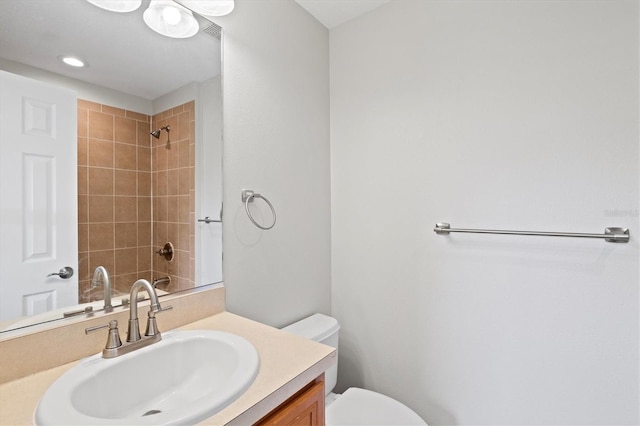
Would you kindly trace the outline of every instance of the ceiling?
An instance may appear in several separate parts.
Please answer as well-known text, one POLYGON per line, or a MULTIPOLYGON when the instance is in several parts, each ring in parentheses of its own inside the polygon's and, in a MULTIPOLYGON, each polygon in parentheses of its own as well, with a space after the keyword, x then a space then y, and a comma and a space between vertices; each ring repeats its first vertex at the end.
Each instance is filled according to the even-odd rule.
MULTIPOLYGON (((0 0, 0 58, 28 65, 151 100, 194 81, 201 82, 220 74, 220 42, 212 36, 203 32, 212 23, 198 16, 201 30, 196 36, 188 39, 173 39, 157 34, 144 24, 142 15, 150 0, 143 0, 142 6, 136 11, 124 14, 105 11, 90 4, 84 0, 0 0), (88 62, 89 67, 79 69, 66 66, 57 58, 62 55, 76 55, 88 62)), ((362 15, 392 0, 294 0, 329 29, 362 15)))
POLYGON ((154 32, 143 22, 142 16, 150 0, 145 0, 138 10, 128 13, 116 13, 103 10, 83 0, 0 0, 0 57, 151 100, 194 81, 201 82, 220 74, 220 40, 202 31, 212 23, 199 16, 200 32, 190 39, 173 39, 154 32), (65 65, 57 58, 61 55, 77 55, 89 63, 87 68, 72 68, 65 65))
POLYGON ((365 14, 377 8, 382 5, 392 0, 294 0, 304 8, 326 27, 330 29, 334 28, 345 22, 365 14))

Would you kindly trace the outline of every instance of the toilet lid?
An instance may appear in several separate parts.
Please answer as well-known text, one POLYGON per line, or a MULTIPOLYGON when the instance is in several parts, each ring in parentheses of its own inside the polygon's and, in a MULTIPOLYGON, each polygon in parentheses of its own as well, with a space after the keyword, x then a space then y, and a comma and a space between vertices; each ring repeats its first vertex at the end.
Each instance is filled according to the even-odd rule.
POLYGON ((325 421, 327 426, 342 425, 364 425, 368 426, 379 425, 407 426, 412 425, 427 425, 414 411, 403 404, 387 396, 367 390, 358 388, 349 388, 330 405, 326 408, 325 421))

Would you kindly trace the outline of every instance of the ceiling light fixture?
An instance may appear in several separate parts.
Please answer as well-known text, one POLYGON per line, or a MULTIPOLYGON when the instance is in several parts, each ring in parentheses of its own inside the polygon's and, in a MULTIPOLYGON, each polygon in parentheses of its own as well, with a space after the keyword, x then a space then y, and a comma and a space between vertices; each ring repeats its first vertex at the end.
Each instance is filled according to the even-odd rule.
POLYGON ((96 6, 109 11, 123 13, 130 12, 134 11, 140 7, 142 0, 86 0, 90 3, 96 6))
POLYGON ((210 16, 223 16, 232 12, 235 5, 234 0, 177 0, 186 7, 201 15, 210 16))
POLYGON ((151 29, 163 35, 174 38, 186 38, 191 37, 198 32, 199 26, 191 11, 171 0, 151 0, 148 8, 143 14, 143 20, 151 29))
MULTIPOLYGON (((224 16, 233 11, 235 4, 234 0, 151 0, 148 7, 143 14, 143 20, 151 29, 165 36, 176 38, 186 38, 194 36, 199 31, 199 25, 192 11, 204 16, 224 16)), ((88 2, 103 9, 121 13, 134 11, 140 7, 142 0, 85 0, 88 2)))
POLYGON ((79 58, 70 56, 59 56, 58 59, 59 59, 66 64, 70 66, 78 68, 85 67, 87 66, 87 64, 79 58))

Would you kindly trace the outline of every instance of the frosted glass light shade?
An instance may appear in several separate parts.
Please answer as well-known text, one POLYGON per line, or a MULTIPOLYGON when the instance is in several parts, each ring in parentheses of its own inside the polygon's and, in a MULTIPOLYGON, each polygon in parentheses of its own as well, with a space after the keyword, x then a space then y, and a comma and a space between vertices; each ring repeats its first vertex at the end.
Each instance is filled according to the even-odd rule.
POLYGON ((90 3, 96 6, 109 11, 122 13, 131 12, 139 8, 143 0, 86 0, 90 3))
POLYGON ((151 0, 148 8, 143 14, 143 20, 151 29, 163 35, 174 38, 186 38, 191 37, 198 32, 199 26, 191 11, 171 0, 151 0))
POLYGON ((229 14, 233 10, 235 5, 234 0, 181 0, 180 2, 185 6, 197 13, 201 15, 210 16, 223 16, 229 14))

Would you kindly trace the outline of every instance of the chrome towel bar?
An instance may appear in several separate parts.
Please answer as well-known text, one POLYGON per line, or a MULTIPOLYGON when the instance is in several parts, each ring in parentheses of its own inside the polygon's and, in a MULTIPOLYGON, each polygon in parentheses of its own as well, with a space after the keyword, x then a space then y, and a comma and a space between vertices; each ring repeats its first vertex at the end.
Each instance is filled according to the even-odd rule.
POLYGON ((437 223, 433 231, 439 235, 447 235, 453 232, 466 233, 495 234, 520 235, 531 236, 543 236, 566 237, 591 238, 598 238, 603 239, 607 242, 622 243, 628 243, 630 238, 629 230, 627 228, 611 227, 605 228, 604 234, 578 233, 554 232, 525 231, 503 230, 471 229, 451 228, 449 223, 437 223))
POLYGON ((203 219, 197 219, 197 222, 203 222, 207 224, 212 223, 221 223, 222 221, 223 220, 216 219, 212 219, 208 216, 207 216, 203 219))

